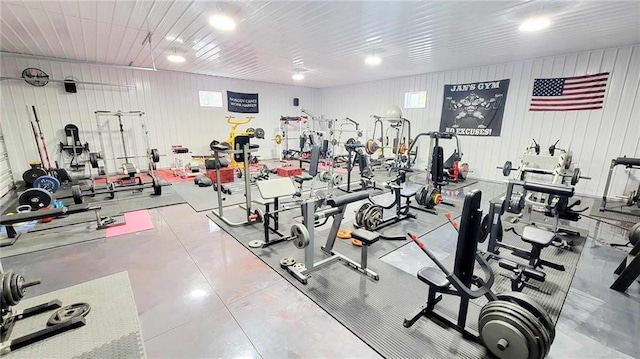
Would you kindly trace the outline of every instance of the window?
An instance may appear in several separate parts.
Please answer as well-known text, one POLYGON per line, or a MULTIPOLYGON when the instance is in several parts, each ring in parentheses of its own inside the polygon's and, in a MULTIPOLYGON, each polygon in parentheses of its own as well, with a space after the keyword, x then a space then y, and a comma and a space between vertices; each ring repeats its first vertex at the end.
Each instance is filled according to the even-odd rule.
POLYGON ((409 92, 405 93, 405 99, 404 108, 426 108, 426 91, 419 91, 417 92, 409 92))
POLYGON ((223 107, 222 94, 221 92, 205 91, 199 91, 199 99, 201 107, 223 107))

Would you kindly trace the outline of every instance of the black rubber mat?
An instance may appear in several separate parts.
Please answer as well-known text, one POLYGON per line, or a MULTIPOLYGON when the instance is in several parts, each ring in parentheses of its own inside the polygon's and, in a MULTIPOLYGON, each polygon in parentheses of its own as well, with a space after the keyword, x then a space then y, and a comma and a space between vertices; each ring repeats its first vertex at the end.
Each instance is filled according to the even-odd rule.
POLYGON ((595 201, 594 205, 591 207, 590 216, 608 219, 625 222, 634 223, 640 222, 640 208, 635 205, 629 206, 624 205, 620 202, 609 201, 606 207, 608 209, 615 210, 613 211, 605 211, 601 212, 599 209, 601 205, 601 199, 595 201))
MULTIPOLYGON (((381 280, 377 282, 370 280, 340 263, 336 263, 314 273, 308 285, 302 285, 279 266, 279 259, 289 256, 304 261, 303 251, 296 249, 292 243, 280 243, 264 249, 249 249, 369 345, 380 354, 387 357, 436 358, 455 356, 481 358, 487 355, 484 348, 474 343, 463 340, 458 336, 428 320, 421 321, 408 330, 402 326, 403 318, 426 300, 427 287, 415 278, 381 261, 379 257, 405 244, 408 240, 396 241, 380 240, 370 248, 369 267, 380 275, 381 280)), ((422 233, 446 222, 445 216, 420 213, 417 220, 402 222, 390 227, 388 231, 402 233, 410 229, 421 228, 422 233)), ((213 214, 207 215, 246 247, 249 240, 262 239, 262 226, 229 227, 213 214)), ((349 241, 339 241, 335 247, 335 251, 359 261, 360 249, 351 245, 349 241)), ((319 247, 325 243, 328 229, 316 231, 315 256, 317 261, 324 257, 319 247)), ((224 212, 231 221, 240 221, 245 213, 236 207, 224 212)), ((347 207, 346 214, 352 218, 354 210, 361 204, 355 203, 347 207)), ((454 300, 442 307, 451 311, 455 306, 454 300)), ((477 316, 480 308, 475 306, 469 310, 477 316)), ((290 225, 283 223, 281 227, 286 234, 290 225)), ((343 228, 351 228, 349 221, 345 219, 343 228)))

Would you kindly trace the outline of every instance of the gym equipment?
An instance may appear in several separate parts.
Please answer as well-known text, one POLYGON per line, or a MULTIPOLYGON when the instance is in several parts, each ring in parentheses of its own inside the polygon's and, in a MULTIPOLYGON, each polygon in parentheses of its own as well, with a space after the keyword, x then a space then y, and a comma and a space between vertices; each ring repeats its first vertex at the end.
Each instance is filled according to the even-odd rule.
POLYGON ((60 181, 56 178, 52 176, 44 175, 46 176, 41 176, 36 179, 33 183, 33 188, 39 188, 44 189, 51 193, 54 193, 58 191, 60 187, 60 181))
POLYGON ((544 358, 548 353, 555 337, 554 323, 544 309, 533 299, 521 293, 508 292, 497 295, 491 291, 495 276, 488 262, 477 250, 478 236, 482 214, 480 207, 482 193, 478 190, 473 190, 466 195, 460 224, 453 272, 449 271, 413 233, 407 236, 436 264, 437 268, 427 266, 418 271, 417 278, 429 286, 428 301, 405 319, 403 325, 408 328, 423 316, 434 319, 459 332, 465 337, 483 345, 498 358, 521 359, 531 359, 544 358), (489 302, 482 307, 478 320, 478 333, 467 326, 468 307, 470 300, 485 296, 489 302), (442 299, 442 294, 450 295, 459 297, 458 315, 455 321, 436 310, 436 306, 442 299), (476 261, 482 270, 483 277, 474 275, 476 261))
POLYGON ((59 148, 60 156, 65 153, 72 158, 69 163, 69 167, 74 171, 78 171, 83 170, 85 166, 84 161, 81 162, 81 156, 86 153, 90 152, 89 144, 86 141, 83 145, 79 138, 79 130, 77 126, 73 124, 68 124, 64 126, 63 131, 65 135, 65 142, 59 142, 59 148))
POLYGON ((265 206, 265 213, 256 208, 257 215, 262 219, 264 231, 264 240, 254 240, 249 243, 249 247, 256 248, 264 248, 277 243, 288 241, 295 239, 296 235, 285 235, 279 231, 279 213, 290 210, 291 208, 280 209, 279 197, 292 197, 298 192, 291 178, 287 177, 265 181, 255 182, 261 197, 254 201, 265 206), (270 233, 274 233, 278 238, 271 238, 270 233))
POLYGON ((57 310, 51 316, 47 322, 47 326, 52 326, 68 322, 72 320, 77 317, 86 317, 89 312, 91 308, 89 304, 81 302, 66 306, 57 310))
MULTIPOLYGON (((244 176, 245 203, 246 219, 240 222, 232 222, 224 216, 224 208, 222 205, 223 196, 216 190, 222 187, 220 180, 221 179, 220 168, 216 168, 216 180, 213 187, 218 193, 218 208, 212 210, 212 214, 219 218, 228 225, 233 227, 256 224, 261 220, 258 210, 252 211, 251 188, 250 176, 244 176)), ((229 147, 221 144, 213 146, 214 160, 219 161, 221 153, 230 156, 236 164, 244 163, 244 173, 250 173, 249 162, 250 154, 257 151, 259 147, 257 144, 251 144, 249 135, 239 135, 234 137, 233 147, 230 150, 229 147)))
POLYGON ((183 178, 195 176, 200 172, 200 165, 197 163, 192 163, 185 160, 185 156, 192 152, 188 148, 181 145, 171 145, 171 151, 174 155, 174 167, 170 169, 173 171, 173 175, 183 178), (190 170, 187 173, 187 167, 190 170))
POLYGON ((32 211, 37 211, 43 208, 47 208, 51 206, 53 202, 53 197, 50 191, 40 188, 29 188, 19 195, 18 202, 21 205, 29 205, 32 211))
POLYGON ((36 145, 40 159, 40 163, 45 164, 44 160, 46 157, 47 169, 52 169, 51 163, 46 145, 46 141, 40 125, 40 121, 36 111, 36 107, 33 105, 31 106, 37 127, 37 131, 35 125, 34 125, 32 120, 31 125, 35 140, 36 140, 36 145), (40 147, 40 146, 42 146, 42 152, 40 147), (43 156, 43 151, 44 153, 44 159, 43 156))
POLYGON ((369 194, 365 192, 358 192, 328 199, 327 204, 329 208, 316 211, 315 200, 311 199, 304 200, 301 205, 301 210, 303 218, 303 224, 298 223, 291 226, 291 235, 296 237, 292 241, 297 248, 305 250, 304 267, 289 266, 285 269, 295 278, 303 284, 307 284, 310 273, 339 261, 344 263, 353 269, 375 280, 379 279, 378 274, 367 268, 367 247, 379 240, 379 234, 362 229, 357 229, 351 233, 352 237, 362 242, 360 264, 333 250, 339 228, 344 217, 344 213, 348 204, 368 198, 369 194), (333 217, 333 222, 325 245, 320 248, 328 257, 314 263, 315 221, 333 217))
MULTIPOLYGON (((281 154, 280 160, 283 161, 290 159, 293 159, 293 156, 296 151, 289 149, 289 127, 296 124, 299 132, 299 137, 302 137, 303 131, 302 125, 307 123, 307 117, 285 116, 281 116, 279 124, 280 138, 280 143, 278 143, 278 135, 275 139, 279 149, 279 153, 281 154), (279 145, 283 143, 284 145, 284 149, 279 145)), ((295 140, 295 137, 290 138, 295 140)))
POLYGON ((11 308, 20 302, 25 296, 26 288, 40 284, 40 280, 26 281, 24 277, 11 271, 3 272, 0 271, 0 313, 1 317, 0 346, 0 355, 5 355, 11 352, 69 330, 83 326, 86 324, 84 316, 75 316, 61 320, 51 322, 46 328, 9 340, 12 331, 15 323, 23 319, 44 313, 48 311, 60 308, 62 306, 60 300, 55 300, 32 307, 20 310, 19 311, 11 308))
POLYGON ((111 183, 107 185, 106 189, 102 190, 96 190, 93 186, 88 193, 84 193, 79 185, 72 186, 72 196, 59 197, 58 199, 73 198, 75 204, 83 203, 82 197, 87 196, 93 197, 97 195, 108 195, 108 199, 114 199, 116 193, 130 191, 137 191, 139 192, 146 188, 153 188, 153 195, 160 196, 162 193, 162 185, 158 177, 152 176, 152 183, 144 183, 140 182, 133 185, 125 185, 116 187, 114 183, 111 183))
POLYGON ((570 149, 563 149, 555 147, 559 140, 549 148, 550 155, 540 155, 540 146, 533 138, 532 143, 526 150, 522 157, 518 168, 514 168, 512 161, 506 161, 502 167, 497 167, 497 169, 501 169, 504 176, 508 177, 512 171, 517 171, 513 178, 517 180, 524 181, 527 174, 548 175, 552 176, 550 184, 564 184, 567 178, 571 178, 570 185, 576 185, 580 179, 585 179, 590 180, 592 177, 582 176, 578 167, 572 168, 572 153, 570 149))
MULTIPOLYGON (((627 214, 629 213, 619 209, 608 208, 606 207, 608 199, 609 188, 613 174, 614 168, 619 165, 623 166, 627 169, 640 169, 640 158, 632 158, 624 156, 612 159, 601 203, 599 210, 602 212, 606 211, 627 214)), ((627 196, 623 196, 624 201, 626 206, 631 206, 635 203, 640 209, 640 182, 636 191, 631 191, 627 196)))
MULTIPOLYGON (((378 230, 406 219, 414 219, 417 217, 414 213, 410 212, 410 198, 414 196, 414 192, 402 192, 402 185, 406 180, 406 172, 402 169, 398 169, 398 175, 391 181, 382 183, 381 187, 391 190, 394 195, 394 199, 391 204, 384 206, 376 203, 369 197, 369 203, 364 203, 356 212, 354 224, 355 228, 364 228, 370 231, 378 230), (388 218, 384 218, 384 210, 388 210, 395 207, 395 213, 388 218), (403 204, 403 198, 405 203, 403 204)), ((371 186, 377 188, 375 180, 362 178, 364 188, 371 186)), ((399 237, 386 237, 383 239, 394 239, 405 240, 404 236, 399 237)))
POLYGON ((391 167, 396 168, 403 167, 407 168, 411 166, 411 163, 415 162, 417 149, 415 149, 416 153, 411 151, 412 146, 411 137, 411 125, 410 121, 402 117, 402 112, 398 106, 390 106, 386 111, 384 116, 371 115, 377 120, 385 120, 389 122, 389 126, 387 131, 395 131, 395 136, 390 136, 387 134, 385 141, 385 147, 391 147, 392 151, 395 155, 391 167), (389 143, 391 137, 392 137, 392 144, 389 143), (409 143, 407 143, 406 139, 409 139, 409 143), (410 150, 406 150, 408 146, 410 150))
POLYGON ((629 286, 637 279, 640 277, 640 223, 636 223, 629 231, 628 237, 630 242, 633 246, 632 250, 629 253, 622 261, 619 266, 615 269, 614 274, 618 275, 618 276, 610 287, 612 289, 622 292, 626 291, 629 286))
MULTIPOLYGON (((25 222, 63 216, 91 211, 94 211, 97 224, 97 229, 102 229, 106 228, 110 225, 115 223, 114 219, 110 217, 102 217, 100 211, 102 207, 94 205, 86 204, 79 204, 62 207, 50 208, 47 206, 38 207, 38 210, 30 211, 20 211, 26 208, 26 205, 18 207, 20 210, 16 214, 0 216, 0 224, 6 228, 7 237, 0 240, 0 247, 12 245, 17 241, 22 233, 18 233, 14 227, 25 222)), ((50 196, 48 192, 41 190, 47 194, 50 196)), ((33 208, 30 204, 29 207, 33 208)))
POLYGON ((114 158, 105 158, 102 152, 94 152, 89 154, 91 168, 100 168, 98 160, 102 160, 104 168, 99 170, 99 175, 91 177, 95 187, 96 178, 105 178, 108 187, 111 182, 109 177, 110 173, 108 164, 110 160, 117 160, 124 159, 122 166, 122 172, 127 176, 122 179, 127 179, 134 185, 137 177, 140 183, 142 182, 137 173, 144 172, 150 174, 153 178, 156 165, 160 160, 160 154, 158 150, 149 146, 149 139, 148 130, 145 119, 145 112, 141 111, 123 111, 119 110, 115 112, 97 110, 95 113, 98 135, 103 152, 106 148, 103 136, 103 128, 106 124, 111 146, 110 147, 114 154, 114 158), (123 117, 137 117, 140 122, 146 154, 143 156, 130 155, 128 150, 124 132, 123 117), (115 157, 115 147, 112 138, 109 123, 110 118, 117 119, 123 153, 124 157, 115 157), (148 170, 142 171, 129 160, 135 158, 143 158, 147 159, 148 170), (107 117, 105 124, 101 124, 101 117, 107 117))
POLYGON ((25 171, 22 176, 23 179, 28 186, 32 186, 36 179, 42 176, 46 176, 48 172, 43 169, 42 168, 42 164, 39 162, 33 162, 31 163, 30 164, 31 168, 25 171))
MULTIPOLYGON (((235 136, 246 136, 250 138, 254 138, 263 139, 265 134, 264 130, 260 128, 255 129, 253 128, 248 128, 244 131, 237 131, 237 126, 247 124, 252 121, 255 117, 248 116, 243 120, 237 120, 232 116, 225 116, 227 123, 231 125, 231 128, 228 137, 224 143, 223 141, 220 145, 224 146, 225 143, 229 145, 235 143, 235 136)), ((239 168, 241 163, 234 160, 234 158, 230 158, 228 166, 233 167, 239 168)), ((212 147, 211 150, 215 151, 212 147)))

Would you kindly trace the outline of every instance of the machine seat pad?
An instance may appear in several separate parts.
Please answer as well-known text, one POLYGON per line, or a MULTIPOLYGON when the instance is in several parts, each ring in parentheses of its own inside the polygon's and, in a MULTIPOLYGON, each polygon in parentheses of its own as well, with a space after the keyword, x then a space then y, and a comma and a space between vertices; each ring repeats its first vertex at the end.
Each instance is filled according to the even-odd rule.
POLYGON ((448 288, 450 284, 446 276, 439 268, 429 267, 423 267, 418 271, 417 275, 418 279, 431 286, 435 287, 439 289, 444 289, 448 288))
POLYGON ((563 185, 548 184, 542 183, 529 182, 525 182, 523 186, 527 191, 531 191, 545 193, 565 197, 572 197, 574 194, 574 187, 571 187, 563 185))
POLYGON ((523 231, 522 236, 522 240, 529 243, 541 245, 546 247, 552 242, 555 237, 555 233, 547 230, 542 229, 532 226, 526 226, 523 231))
POLYGON ((307 174, 303 174, 301 175, 297 175, 293 177, 295 182, 300 183, 300 184, 306 181, 311 180, 315 177, 312 176, 307 174))
POLYGON ((640 158, 619 157, 615 159, 615 163, 616 165, 635 166, 640 166, 640 158))
POLYGON ((356 192, 343 195, 326 200, 327 205, 332 207, 336 207, 369 198, 369 193, 365 191, 359 191, 361 192, 356 192))
POLYGON ((364 229, 359 229, 354 230, 351 234, 352 238, 356 239, 362 242, 362 244, 367 246, 372 244, 378 241, 380 236, 380 234, 375 232, 372 232, 364 229))

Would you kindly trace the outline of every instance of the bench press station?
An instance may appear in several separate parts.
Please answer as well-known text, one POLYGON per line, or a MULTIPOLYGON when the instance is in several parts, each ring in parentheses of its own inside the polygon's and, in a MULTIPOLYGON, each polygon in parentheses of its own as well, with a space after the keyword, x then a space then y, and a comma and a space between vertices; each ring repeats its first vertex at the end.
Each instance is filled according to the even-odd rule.
POLYGON ((362 229, 358 229, 352 232, 352 237, 362 242, 360 264, 353 260, 333 250, 336 239, 347 205, 368 198, 369 194, 365 192, 356 192, 329 199, 325 202, 331 208, 316 211, 314 199, 306 199, 301 205, 303 217, 303 224, 298 223, 291 226, 291 234, 296 238, 292 240, 296 247, 305 250, 305 257, 304 264, 294 264, 286 267, 288 272, 303 284, 307 284, 310 273, 339 261, 345 263, 351 268, 375 280, 379 279, 379 275, 367 267, 367 259, 368 247, 380 238, 380 234, 362 229), (329 232, 327 242, 320 249, 330 257, 314 262, 315 221, 333 216, 333 222, 329 232))

